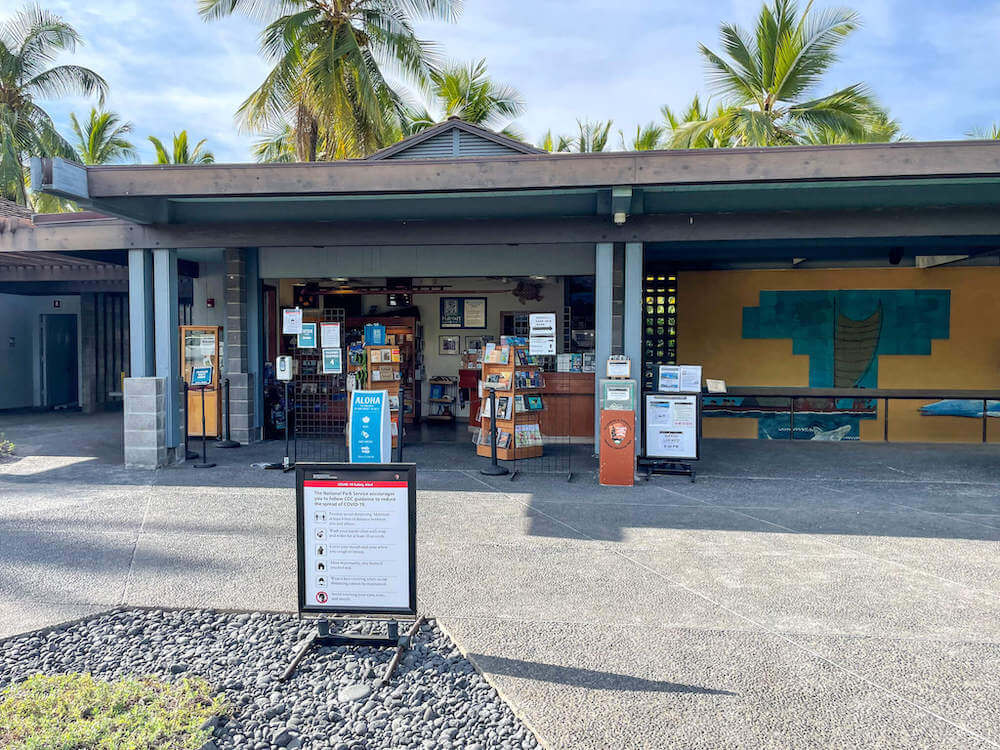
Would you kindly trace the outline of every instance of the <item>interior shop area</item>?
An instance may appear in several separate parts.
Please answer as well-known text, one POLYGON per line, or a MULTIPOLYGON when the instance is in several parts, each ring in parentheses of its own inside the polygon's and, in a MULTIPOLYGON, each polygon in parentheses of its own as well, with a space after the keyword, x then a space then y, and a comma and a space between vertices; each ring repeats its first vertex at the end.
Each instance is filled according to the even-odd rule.
POLYGON ((468 443, 470 452, 490 456, 490 408, 484 383, 496 388, 498 454, 501 461, 542 456, 547 442, 590 444, 594 435, 595 341, 594 276, 439 277, 429 278, 346 277, 261 279, 264 326, 263 421, 264 439, 282 439, 288 417, 297 440, 346 440, 348 394, 354 390, 385 390, 389 396, 393 444, 468 443), (292 356, 294 386, 287 391, 274 369, 278 355, 292 356), (284 334, 283 319, 287 310, 301 310, 302 334, 284 334), (532 321, 547 328, 532 337, 532 321))

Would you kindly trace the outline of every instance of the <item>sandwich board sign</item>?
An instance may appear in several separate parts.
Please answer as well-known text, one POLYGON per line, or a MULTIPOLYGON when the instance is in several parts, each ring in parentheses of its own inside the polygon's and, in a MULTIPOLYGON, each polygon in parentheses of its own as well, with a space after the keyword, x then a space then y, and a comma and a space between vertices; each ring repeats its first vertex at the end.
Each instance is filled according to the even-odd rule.
POLYGON ((351 392, 350 405, 349 434, 349 462, 354 463, 384 463, 391 459, 391 431, 389 401, 387 391, 373 391, 355 390, 351 392))
POLYGON ((416 585, 416 496, 414 464, 296 464, 296 485, 298 610, 307 613, 331 613, 415 615, 417 608, 416 585))

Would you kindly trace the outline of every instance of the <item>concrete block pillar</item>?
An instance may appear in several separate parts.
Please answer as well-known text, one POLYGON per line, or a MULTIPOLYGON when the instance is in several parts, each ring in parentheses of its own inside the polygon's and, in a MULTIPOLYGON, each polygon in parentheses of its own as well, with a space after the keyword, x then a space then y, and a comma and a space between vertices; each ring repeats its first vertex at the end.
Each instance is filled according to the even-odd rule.
MULTIPOLYGON (((614 266, 614 243, 598 243, 596 247, 595 264, 595 363, 596 375, 595 382, 599 385, 599 380, 605 376, 607 360, 612 353, 613 333, 613 288, 614 266)), ((595 393, 594 449, 596 455, 600 449, 600 414, 599 393, 595 393)))
MULTIPOLYGON (((224 253, 225 279, 224 293, 225 309, 225 357, 224 374, 230 381, 230 422, 232 439, 242 443, 250 443, 256 439, 255 420, 255 378, 249 367, 251 348, 257 353, 257 346, 251 347, 251 331, 249 309, 257 310, 256 301, 254 305, 248 305, 248 250, 243 248, 225 248, 224 253)), ((255 263, 251 270, 256 271, 255 263)), ((252 289, 256 293, 256 284, 252 289)))
POLYGON ((165 379, 156 377, 131 377, 125 379, 124 394, 124 456, 126 468, 156 469, 170 463, 166 438, 166 404, 165 379))

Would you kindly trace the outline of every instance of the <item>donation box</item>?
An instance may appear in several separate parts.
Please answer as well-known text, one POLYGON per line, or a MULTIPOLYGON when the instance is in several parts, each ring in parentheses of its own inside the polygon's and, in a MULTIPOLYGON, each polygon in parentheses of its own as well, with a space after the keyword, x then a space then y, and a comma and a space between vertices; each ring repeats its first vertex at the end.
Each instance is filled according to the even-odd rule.
POLYGON ((599 479, 601 485, 630 486, 634 485, 636 448, 635 429, 635 414, 637 381, 629 379, 601 379, 600 384, 600 416, 599 479))

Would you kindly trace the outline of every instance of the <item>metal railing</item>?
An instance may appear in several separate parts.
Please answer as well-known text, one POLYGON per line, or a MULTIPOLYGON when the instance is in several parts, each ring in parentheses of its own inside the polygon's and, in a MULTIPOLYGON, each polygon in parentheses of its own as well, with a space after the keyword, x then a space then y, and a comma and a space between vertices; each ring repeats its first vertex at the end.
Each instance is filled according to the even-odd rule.
POLYGON ((726 393, 702 393, 707 398, 741 397, 787 399, 789 403, 789 439, 794 439, 795 421, 795 403, 797 399, 850 399, 883 401, 883 441, 889 442, 889 400, 956 400, 981 402, 983 407, 981 420, 982 428, 982 443, 988 443, 988 402, 1000 400, 1000 391, 932 389, 896 389, 769 387, 729 387, 726 393))

